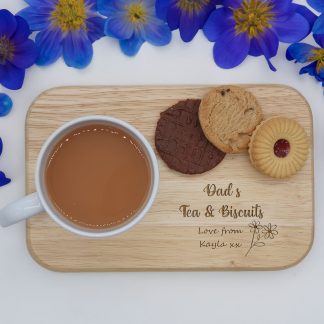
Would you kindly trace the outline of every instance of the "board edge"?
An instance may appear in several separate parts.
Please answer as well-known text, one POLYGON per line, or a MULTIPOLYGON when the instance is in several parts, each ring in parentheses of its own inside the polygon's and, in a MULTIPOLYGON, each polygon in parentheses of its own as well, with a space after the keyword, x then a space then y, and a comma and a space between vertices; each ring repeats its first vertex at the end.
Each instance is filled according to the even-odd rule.
MULTIPOLYGON (((26 243, 28 251, 33 260, 38 264, 49 271, 65 273, 101 272, 212 272, 261 271, 277 271, 286 270, 295 266, 302 262, 308 255, 313 246, 314 241, 315 215, 314 207, 315 205, 315 201, 314 166, 314 135, 313 112, 308 102, 303 94, 295 88, 289 85, 283 84, 273 84, 261 83, 257 84, 251 83, 238 83, 237 86, 258 86, 262 85, 271 87, 286 88, 291 90, 301 97, 307 106, 311 123, 311 148, 312 181, 312 227, 310 241, 304 253, 296 260, 283 266, 250 268, 242 267, 231 268, 227 267, 211 268, 166 268, 158 268, 154 269, 145 267, 136 269, 132 268, 128 268, 122 269, 118 268, 100 269, 76 269, 51 265, 42 260, 33 249, 30 237, 30 223, 28 219, 26 222, 26 243)), ((88 88, 112 88, 116 87, 133 88, 159 88, 157 87, 171 88, 175 86, 180 87, 213 87, 227 84, 225 84, 173 85, 160 85, 131 85, 127 86, 115 85, 93 85, 89 86, 85 85, 58 86, 42 91, 32 102, 27 110, 25 122, 25 143, 27 140, 27 124, 34 105, 37 101, 45 95, 59 89, 88 88)), ((25 168, 25 193, 27 193, 27 162, 25 168)), ((25 145, 25 161, 27 161, 27 153, 28 149, 25 145)))

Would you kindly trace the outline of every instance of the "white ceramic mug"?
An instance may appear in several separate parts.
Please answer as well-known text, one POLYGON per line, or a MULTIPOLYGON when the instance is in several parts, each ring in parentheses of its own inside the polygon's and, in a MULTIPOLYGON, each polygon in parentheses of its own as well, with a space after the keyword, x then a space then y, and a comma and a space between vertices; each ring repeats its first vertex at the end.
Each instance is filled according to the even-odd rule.
POLYGON ((107 237, 119 234, 131 228, 143 218, 152 205, 158 191, 159 177, 159 172, 157 160, 153 149, 143 135, 135 128, 129 124, 121 120, 112 117, 104 116, 86 116, 70 121, 59 128, 50 136, 44 144, 38 157, 35 173, 36 192, 6 206, 0 212, 0 225, 6 227, 45 211, 55 222, 64 228, 76 234, 89 237, 107 237), (136 139, 144 150, 149 160, 151 172, 151 188, 146 200, 141 209, 130 220, 116 228, 96 230, 81 228, 70 222, 59 213, 54 207, 48 196, 44 179, 45 168, 49 155, 57 142, 66 134, 75 128, 85 125, 96 123, 102 123, 119 128, 127 132, 136 139))

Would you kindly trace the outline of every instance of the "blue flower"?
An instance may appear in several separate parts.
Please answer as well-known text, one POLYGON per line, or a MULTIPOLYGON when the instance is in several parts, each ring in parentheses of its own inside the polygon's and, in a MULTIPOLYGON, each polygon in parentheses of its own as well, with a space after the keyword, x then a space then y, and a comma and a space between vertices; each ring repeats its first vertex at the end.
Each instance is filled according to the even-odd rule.
POLYGON ((313 36, 316 41, 319 42, 323 43, 324 41, 324 12, 315 22, 313 28, 313 36))
POLYGON ((219 0, 156 0, 156 10, 158 17, 168 22, 169 26, 172 30, 179 29, 181 38, 185 42, 190 42, 201 28, 203 27, 209 15, 215 8, 217 3, 219 3, 219 0))
POLYGON ((25 75, 25 70, 34 64, 37 56, 37 50, 33 41, 28 38, 31 33, 28 25, 24 19, 18 16, 13 16, 8 10, 0 10, 0 84, 9 89, 14 90, 20 89, 22 87, 25 75))
MULTIPOLYGON (((315 40, 320 47, 313 46, 305 43, 296 43, 289 46, 286 53, 287 60, 295 60, 295 63, 309 63, 300 70, 300 74, 308 74, 312 76, 317 80, 321 82, 324 88, 324 13, 319 17, 316 16, 316 20, 314 23, 312 31, 313 31, 313 36, 315 40)), ((308 3, 316 10, 323 13, 324 11, 324 0, 307 0, 308 3)))
MULTIPOLYGON (((11 179, 7 178, 5 174, 1 171, 0 172, 0 187, 1 187, 11 182, 11 179)), ((3 144, 1 138, 0 139, 0 156, 1 156, 3 148, 3 144)))
POLYGON ((212 12, 207 21, 203 29, 204 32, 209 41, 215 42, 214 51, 214 59, 217 65, 223 68, 232 68, 243 62, 248 55, 255 56, 259 56, 264 55, 270 68, 275 71, 275 67, 271 64, 270 59, 276 55, 278 50, 279 41, 289 43, 298 41, 307 36, 311 29, 311 24, 313 20, 309 21, 313 16, 308 9, 299 6, 292 3, 292 0, 222 0, 223 7, 212 12))
POLYGON ((5 173, 1 171, 0 172, 0 187, 4 186, 10 183, 11 181, 11 179, 6 177, 5 173))
POLYGON ((129 56, 132 56, 137 54, 142 44, 146 41, 151 44, 157 46, 163 46, 167 44, 171 41, 171 32, 167 24, 163 21, 157 18, 155 14, 155 0, 98 0, 98 9, 100 13, 108 17, 105 24, 105 34, 119 40, 120 46, 123 53, 129 56))
POLYGON ((320 43, 324 43, 324 1, 322 0, 308 0, 308 3, 317 11, 322 13, 318 18, 314 24, 313 29, 313 36, 316 41, 320 43))
POLYGON ((0 93, 0 117, 3 117, 9 114, 12 108, 13 104, 12 100, 8 95, 4 93, 0 93))
POLYGON ((296 43, 289 46, 287 50, 286 56, 288 60, 294 60, 299 63, 310 63, 304 67, 300 70, 300 74, 304 74, 306 73, 314 77, 319 81, 322 82, 322 86, 324 87, 324 43, 321 39, 318 43, 321 47, 317 47, 304 43, 296 43))
POLYGON ((324 1, 322 0, 307 0, 308 4, 312 7, 319 12, 324 12, 324 1))
POLYGON ((63 55, 64 61, 68 66, 76 68, 85 68, 91 62, 93 55, 93 43, 104 35, 104 19, 99 16, 96 12, 97 8, 96 4, 96 0, 25 0, 30 6, 22 10, 17 14, 26 19, 33 31, 39 31, 36 36, 35 43, 39 50, 39 55, 36 63, 41 66, 52 64, 63 55))

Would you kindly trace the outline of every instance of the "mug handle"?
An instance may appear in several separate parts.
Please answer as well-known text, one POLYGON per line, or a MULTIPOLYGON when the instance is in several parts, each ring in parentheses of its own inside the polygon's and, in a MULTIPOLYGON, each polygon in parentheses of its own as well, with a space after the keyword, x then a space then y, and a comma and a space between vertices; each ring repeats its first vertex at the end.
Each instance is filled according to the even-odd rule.
POLYGON ((38 194, 35 192, 18 200, 11 203, 0 210, 0 225, 3 227, 7 227, 16 223, 40 213, 44 211, 44 209, 40 201, 38 194))

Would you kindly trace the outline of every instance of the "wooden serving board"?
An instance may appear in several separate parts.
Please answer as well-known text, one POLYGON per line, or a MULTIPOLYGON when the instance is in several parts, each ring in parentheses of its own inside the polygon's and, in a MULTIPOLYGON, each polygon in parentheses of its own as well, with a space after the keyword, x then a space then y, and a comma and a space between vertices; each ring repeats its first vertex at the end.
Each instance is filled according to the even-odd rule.
MULTIPOLYGON (((309 105, 297 91, 289 87, 277 85, 242 85, 256 96, 263 109, 265 117, 280 115, 296 119, 304 126, 310 138, 311 150, 305 167, 295 176, 286 180, 275 180, 261 174, 252 167, 247 154, 227 155, 222 163, 212 170, 202 175, 184 175, 170 170, 158 156, 161 177, 158 196, 152 208, 142 222, 129 231, 116 237, 101 239, 88 239, 70 233, 58 226, 45 214, 34 217, 27 222, 27 242, 29 250, 36 261, 47 268, 58 271, 129 271, 152 270, 269 270, 286 268, 299 262, 308 252, 313 242, 313 151, 312 116, 309 105), (252 227, 255 220, 257 228, 252 227)), ((71 87, 51 89, 40 95, 30 108, 26 123, 26 161, 27 193, 35 191, 34 176, 36 158, 45 139, 58 127, 76 117, 99 114, 120 118, 132 124, 142 132, 154 147, 154 132, 160 112, 182 99, 202 97, 212 87, 204 86, 97 87, 71 87)))

